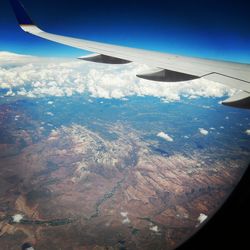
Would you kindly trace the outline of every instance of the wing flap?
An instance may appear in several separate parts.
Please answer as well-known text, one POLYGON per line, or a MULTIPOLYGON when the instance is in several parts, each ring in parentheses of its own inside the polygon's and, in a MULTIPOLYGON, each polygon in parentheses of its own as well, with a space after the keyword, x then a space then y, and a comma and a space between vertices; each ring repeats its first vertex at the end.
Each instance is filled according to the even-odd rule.
POLYGON ((130 61, 119 58, 109 56, 101 54, 91 54, 93 55, 83 56, 78 58, 78 59, 93 62, 98 63, 115 64, 125 64, 130 63, 130 61))
POLYGON ((137 77, 149 80, 165 82, 176 82, 192 80, 199 78, 199 77, 192 75, 174 71, 163 69, 155 69, 145 72, 141 73, 136 75, 137 77))

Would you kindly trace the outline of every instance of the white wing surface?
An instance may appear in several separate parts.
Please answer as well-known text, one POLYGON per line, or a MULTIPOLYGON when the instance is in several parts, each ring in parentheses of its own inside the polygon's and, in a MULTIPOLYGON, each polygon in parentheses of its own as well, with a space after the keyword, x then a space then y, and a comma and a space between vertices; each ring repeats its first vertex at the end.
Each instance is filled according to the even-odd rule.
POLYGON ((203 78, 227 85, 227 86, 241 90, 241 92, 234 96, 223 102, 223 104, 242 108, 250 108, 250 64, 246 64, 222 61, 211 60, 163 53, 114 45, 75 38, 48 33, 37 27, 28 15, 21 3, 17 0, 11 0, 11 3, 21 28, 26 32, 45 39, 84 50, 90 51, 96 53, 89 56, 81 57, 78 59, 100 63, 119 64, 134 62, 146 64, 152 66, 152 71, 138 74, 137 76, 146 79, 158 81, 172 82, 187 81, 199 78, 203 78))

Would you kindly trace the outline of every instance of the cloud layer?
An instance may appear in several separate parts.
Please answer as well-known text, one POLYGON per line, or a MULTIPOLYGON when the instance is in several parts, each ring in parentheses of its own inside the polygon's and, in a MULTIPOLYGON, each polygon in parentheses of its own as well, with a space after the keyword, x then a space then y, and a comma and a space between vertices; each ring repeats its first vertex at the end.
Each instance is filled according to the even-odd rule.
POLYGON ((0 89, 6 89, 5 95, 10 96, 25 96, 34 98, 45 96, 70 96, 76 94, 89 93, 91 96, 101 98, 114 98, 119 99, 135 95, 140 96, 151 96, 158 97, 167 102, 178 101, 182 97, 192 98, 203 97, 221 97, 225 95, 232 95, 235 91, 230 89, 223 85, 203 79, 199 79, 191 82, 169 83, 156 82, 140 79, 135 75, 150 68, 146 65, 142 65, 133 63, 120 66, 114 65, 98 64, 69 59, 41 58, 11 54, 12 53, 0 52, 0 89))

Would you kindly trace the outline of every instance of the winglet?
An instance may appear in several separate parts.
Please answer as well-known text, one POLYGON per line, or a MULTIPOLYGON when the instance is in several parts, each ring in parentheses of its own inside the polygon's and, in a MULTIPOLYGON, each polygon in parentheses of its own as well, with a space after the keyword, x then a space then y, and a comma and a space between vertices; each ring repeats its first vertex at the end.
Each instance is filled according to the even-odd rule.
POLYGON ((34 25, 34 24, 31 18, 30 18, 22 4, 17 0, 10 0, 10 2, 11 4, 17 19, 20 26, 23 25, 34 25))
POLYGON ((10 0, 10 1, 18 22, 21 28, 26 32, 33 34, 37 34, 41 32, 43 31, 37 27, 34 23, 30 17, 27 13, 21 2, 18 0, 10 0))

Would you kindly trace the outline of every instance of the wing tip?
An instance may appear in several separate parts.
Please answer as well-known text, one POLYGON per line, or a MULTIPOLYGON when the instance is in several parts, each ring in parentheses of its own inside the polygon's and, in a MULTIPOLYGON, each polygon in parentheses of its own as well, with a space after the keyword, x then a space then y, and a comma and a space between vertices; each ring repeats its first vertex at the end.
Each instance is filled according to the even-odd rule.
POLYGON ((250 109, 250 93, 242 91, 234 95, 223 101, 222 102, 223 105, 228 106, 239 108, 250 109))

